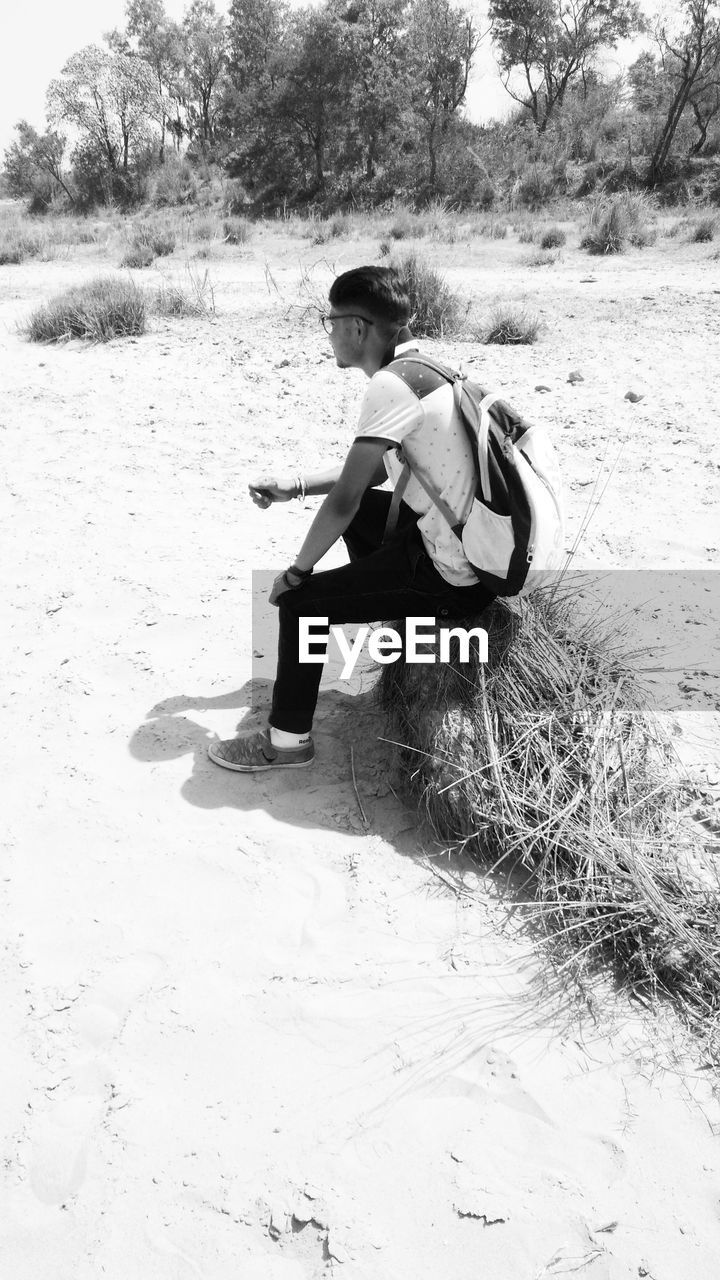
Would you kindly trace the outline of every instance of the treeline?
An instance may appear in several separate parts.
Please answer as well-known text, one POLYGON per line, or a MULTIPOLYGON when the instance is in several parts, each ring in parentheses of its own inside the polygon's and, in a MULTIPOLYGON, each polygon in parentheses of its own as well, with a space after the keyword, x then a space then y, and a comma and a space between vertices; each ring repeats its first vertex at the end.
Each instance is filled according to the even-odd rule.
POLYGON ((331 0, 291 10, 284 0, 233 0, 226 17, 209 0, 192 0, 181 23, 170 20, 161 0, 127 0, 125 27, 73 55, 47 89, 47 125, 42 131, 22 120, 4 159, 4 187, 39 211, 60 200, 81 209, 112 201, 126 205, 150 198, 169 203, 193 200, 193 169, 217 166, 234 184, 235 209, 307 205, 328 209, 354 205, 370 206, 398 197, 418 203, 440 196, 460 205, 488 206, 503 196, 533 204, 568 186, 568 164, 595 165, 583 178, 586 187, 609 169, 654 186, 682 178, 688 159, 720 152, 720 0, 680 0, 670 26, 647 23, 635 0, 490 0, 486 30, 471 10, 449 0, 331 0), (481 41, 490 41, 500 76, 516 106, 509 121, 484 126, 471 123, 465 113, 469 80, 481 41), (645 36, 646 47, 624 75, 605 81, 600 69, 606 56, 624 37, 645 36))

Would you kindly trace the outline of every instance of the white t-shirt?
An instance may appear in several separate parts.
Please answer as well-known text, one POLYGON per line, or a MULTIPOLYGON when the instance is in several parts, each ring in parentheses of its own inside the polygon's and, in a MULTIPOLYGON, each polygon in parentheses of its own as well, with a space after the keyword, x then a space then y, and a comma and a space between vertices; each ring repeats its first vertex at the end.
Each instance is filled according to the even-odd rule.
MULTIPOLYGON (((398 450, 400 445, 413 471, 422 474, 441 496, 461 523, 468 517, 476 486, 472 455, 464 427, 456 408, 451 384, 427 370, 427 391, 422 390, 423 374, 418 377, 419 391, 411 388, 396 372, 382 368, 370 380, 361 407, 356 439, 384 439, 392 446, 385 454, 386 471, 394 486, 404 466, 398 450)), ((418 527, 427 551, 441 575, 451 584, 461 586, 475 585, 478 580, 464 555, 461 543, 412 473, 403 499, 420 517, 418 527)), ((418 348, 414 342, 396 347, 395 356, 410 355, 418 348)))

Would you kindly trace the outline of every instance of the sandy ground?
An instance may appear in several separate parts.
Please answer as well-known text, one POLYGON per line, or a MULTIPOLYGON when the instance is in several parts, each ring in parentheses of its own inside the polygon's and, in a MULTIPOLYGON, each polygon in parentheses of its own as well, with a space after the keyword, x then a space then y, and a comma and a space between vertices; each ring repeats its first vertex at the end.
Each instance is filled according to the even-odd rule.
MULTIPOLYGON (((0 280, 0 433, 3 461, 3 805, 0 1110, 0 1263, 11 1280, 304 1280, 337 1274, 352 1280, 532 1280, 571 1273, 592 1279, 715 1280, 720 1248, 718 1110, 712 1075, 690 1056, 675 1073, 664 1068, 675 1032, 599 992, 582 1020, 554 986, 496 890, 469 867, 453 866, 465 889, 453 893, 438 877, 447 867, 407 806, 371 695, 336 684, 323 688, 317 723, 318 761, 308 774, 244 779, 217 769, 205 757, 207 742, 261 716, 269 685, 257 668, 253 712, 250 572, 284 567, 297 548, 317 500, 259 513, 247 499, 247 481, 268 466, 304 471, 345 454, 363 387, 362 374, 338 372, 306 301, 336 271, 376 257, 377 242, 324 246, 260 230, 247 250, 218 249, 208 264, 218 303, 214 320, 155 321, 146 337, 99 346, 31 347, 15 328, 41 300, 116 263, 90 245, 52 263, 3 268, 0 280), (366 824, 353 787, 350 748, 366 824)), ((639 634, 659 646, 649 676, 682 755, 713 799, 718 793, 718 595, 713 574, 720 542, 720 266, 710 246, 661 239, 653 249, 599 261, 571 249, 551 268, 531 268, 513 240, 432 247, 437 261, 484 315, 495 300, 514 299, 542 312, 546 328, 534 348, 485 348, 472 343, 431 344, 552 425, 567 479, 572 544, 599 476, 611 477, 575 562, 614 570, 639 634)), ((181 258, 162 269, 182 278, 181 258)))

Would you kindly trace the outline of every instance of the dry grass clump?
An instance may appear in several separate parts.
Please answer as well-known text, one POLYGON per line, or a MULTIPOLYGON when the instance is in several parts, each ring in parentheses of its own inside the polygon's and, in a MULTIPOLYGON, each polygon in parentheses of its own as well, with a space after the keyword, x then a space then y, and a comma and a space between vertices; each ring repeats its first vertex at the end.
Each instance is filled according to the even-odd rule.
POLYGON ((98 342, 106 342, 114 338, 141 335, 146 329, 146 304, 144 294, 132 281, 113 277, 100 277, 86 284, 72 288, 45 304, 33 313, 24 330, 31 341, 54 342, 77 338, 98 342))
POLYGON ((218 238, 221 228, 218 220, 209 216, 192 220, 189 225, 189 235, 191 239, 202 242, 208 242, 218 238))
POLYGON ((526 310, 505 306, 497 306, 492 313, 487 324, 478 330, 478 337, 484 344, 513 345, 533 344, 537 339, 541 328, 541 319, 526 310))
POLYGON ((135 269, 142 269, 150 267, 155 260, 155 255, 150 247, 146 245, 136 245, 128 249, 121 259, 120 266, 124 268, 135 269))
POLYGON ((535 253, 531 253, 526 255, 523 260, 524 265, 530 268, 539 268, 551 266, 559 261, 560 255, 559 251, 553 250, 540 250, 535 253))
POLYGON ((216 313, 214 289, 207 269, 201 274, 187 263, 186 267, 187 283, 186 289, 171 281, 164 280, 151 295, 151 307, 154 313, 167 318, 208 317, 216 313))
POLYGON ((587 228, 581 240, 581 246, 593 254, 611 254, 624 252, 628 244, 640 248, 654 242, 656 231, 648 225, 648 207, 646 198, 641 194, 625 192, 611 199, 601 198, 592 205, 587 228))
POLYGON ((97 244, 107 240, 110 234, 109 224, 95 223, 83 218, 69 218, 65 216, 54 217, 45 220, 45 233, 53 245, 60 245, 70 247, 97 244))
POLYGON ((713 241, 717 228, 717 219, 713 217, 706 217, 692 224, 690 232, 690 238, 693 243, 707 243, 713 241))
POLYGON ((176 245, 176 237, 173 231, 168 227, 153 223, 137 223, 132 228, 132 246, 141 249, 148 249, 156 257, 167 256, 174 252, 176 245))
POLYGON ((42 237, 33 232, 20 228, 9 228, 0 234, 0 265, 18 265, 29 258, 45 256, 47 247, 42 237))
POLYGON ((416 253, 409 253, 392 263, 404 280, 410 298, 413 315, 410 323, 413 331, 417 336, 438 337, 458 332, 463 320, 467 314, 468 308, 448 284, 444 277, 416 253))
POLYGON ((228 216, 223 220, 222 227, 223 239, 225 243, 232 245, 245 245, 250 240, 252 232, 252 228, 249 222, 244 218, 236 216, 228 216))
POLYGON ((561 227, 555 226, 551 226, 542 233, 540 240, 540 248, 543 250, 550 250, 563 247, 567 241, 566 233, 561 227))
POLYGON ((689 866, 693 840, 684 833, 679 814, 681 791, 669 761, 669 751, 626 660, 609 639, 601 636, 597 617, 579 623, 577 593, 545 590, 522 602, 496 601, 482 618, 459 623, 464 627, 481 624, 488 630, 489 661, 424 665, 397 663, 383 668, 378 687, 389 718, 388 738, 401 746, 410 786, 439 838, 505 872, 526 903, 531 923, 539 924, 565 972, 582 979, 610 962, 617 978, 642 997, 670 996, 690 1026, 699 1027, 720 1056, 720 880, 699 879, 681 868, 689 866))

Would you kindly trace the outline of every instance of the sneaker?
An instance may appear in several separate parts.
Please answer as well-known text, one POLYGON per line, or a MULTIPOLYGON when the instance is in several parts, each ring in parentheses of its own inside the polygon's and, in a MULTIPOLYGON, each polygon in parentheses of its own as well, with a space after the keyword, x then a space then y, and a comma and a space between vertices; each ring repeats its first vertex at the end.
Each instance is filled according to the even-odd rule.
POLYGON ((314 758, 314 746, 312 739, 304 745, 294 748, 277 748, 272 745, 268 732, 258 731, 238 738, 211 743, 208 748, 208 755, 213 762, 220 766, 234 771, 253 772, 282 768, 300 768, 311 764, 314 758))

